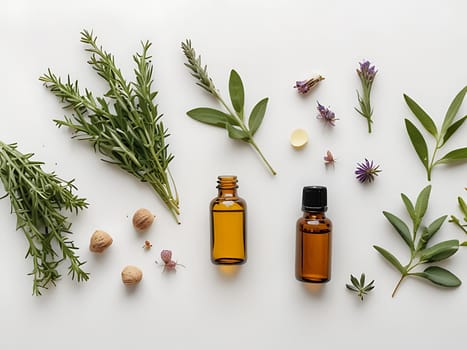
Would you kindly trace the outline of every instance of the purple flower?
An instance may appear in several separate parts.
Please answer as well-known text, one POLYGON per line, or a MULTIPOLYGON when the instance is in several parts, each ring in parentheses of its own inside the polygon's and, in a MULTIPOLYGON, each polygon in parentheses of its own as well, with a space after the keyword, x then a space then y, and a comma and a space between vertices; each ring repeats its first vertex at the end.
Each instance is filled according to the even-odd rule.
POLYGON ((357 69, 357 73, 361 79, 366 81, 368 83, 372 83, 374 79, 377 72, 374 65, 372 67, 371 64, 368 60, 362 61, 364 62, 359 63, 361 69, 357 69))
POLYGON ((374 180, 374 176, 378 176, 378 173, 381 172, 378 165, 375 166, 373 161, 368 161, 368 159, 365 159, 365 162, 359 163, 357 163, 357 168, 355 172, 357 180, 363 183, 368 181, 370 183, 374 180))
POLYGON ((306 94, 322 80, 325 78, 320 75, 319 76, 306 80, 300 81, 296 81, 294 88, 297 88, 298 93, 301 94, 306 94))
POLYGON ((337 118, 335 118, 335 113, 330 110, 330 109, 325 107, 318 102, 317 101, 318 106, 317 107, 319 114, 316 118, 321 119, 327 123, 332 126, 335 126, 335 121, 339 119, 337 118))

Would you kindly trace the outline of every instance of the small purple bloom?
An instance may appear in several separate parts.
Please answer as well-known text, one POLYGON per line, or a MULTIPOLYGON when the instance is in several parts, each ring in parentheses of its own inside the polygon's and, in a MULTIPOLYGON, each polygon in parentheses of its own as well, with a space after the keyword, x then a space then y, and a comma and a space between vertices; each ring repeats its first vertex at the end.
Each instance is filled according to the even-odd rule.
POLYGON ((372 67, 371 64, 368 60, 366 60, 360 63, 359 62, 360 68, 361 69, 357 69, 357 72, 361 79, 363 79, 369 83, 373 82, 374 79, 377 72, 377 71, 374 65, 372 67))
POLYGON ((365 159, 365 162, 359 163, 357 163, 357 168, 355 172, 357 180, 363 183, 368 181, 370 183, 374 180, 374 176, 378 176, 378 173, 381 172, 378 165, 375 166, 373 161, 368 161, 368 159, 365 159))
POLYGON ((294 88, 297 88, 298 93, 301 94, 306 94, 322 80, 325 78, 320 75, 319 76, 306 80, 300 81, 296 81, 294 88))
POLYGON ((321 119, 327 123, 332 126, 335 126, 335 121, 339 119, 335 117, 335 113, 330 110, 330 109, 325 107, 318 102, 317 101, 318 106, 317 107, 319 114, 316 118, 321 119))

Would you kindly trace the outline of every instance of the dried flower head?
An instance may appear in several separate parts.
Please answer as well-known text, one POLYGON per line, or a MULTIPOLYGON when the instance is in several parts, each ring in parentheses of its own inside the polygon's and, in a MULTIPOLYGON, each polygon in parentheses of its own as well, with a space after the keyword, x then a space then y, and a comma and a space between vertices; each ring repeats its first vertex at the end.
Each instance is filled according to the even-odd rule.
POLYGON ((335 121, 339 119, 335 117, 335 113, 328 108, 325 107, 318 102, 317 103, 317 109, 319 113, 320 114, 316 117, 319 119, 321 119, 331 126, 335 126, 335 121))
POLYGON ((368 181, 370 183, 374 180, 374 176, 378 176, 378 173, 381 172, 378 165, 375 166, 373 161, 369 161, 368 159, 365 159, 365 161, 361 163, 357 163, 357 168, 355 172, 357 180, 363 183, 368 181))
POLYGON ((145 249, 150 249, 152 246, 152 244, 149 240, 145 240, 143 247, 145 249))
MULTIPOLYGON (((176 267, 179 266, 185 267, 183 266, 185 265, 180 264, 175 261, 172 260, 172 251, 170 250, 162 250, 160 255, 161 257, 161 259, 164 265, 164 271, 176 271, 176 267)), ((159 264, 157 261, 155 262, 158 264, 159 264)))
POLYGON ((333 155, 331 151, 329 150, 327 150, 326 154, 323 158, 325 163, 325 165, 334 165, 334 164, 336 160, 333 155))
POLYGON ((374 65, 372 66, 370 62, 368 60, 364 60, 364 61, 359 63, 361 69, 357 69, 357 73, 361 79, 365 81, 368 84, 372 83, 376 75, 377 71, 374 65))
POLYGON ((315 77, 307 80, 300 81, 296 81, 294 88, 297 88, 298 93, 301 94, 306 94, 322 80, 325 78, 320 75, 319 75, 315 77))

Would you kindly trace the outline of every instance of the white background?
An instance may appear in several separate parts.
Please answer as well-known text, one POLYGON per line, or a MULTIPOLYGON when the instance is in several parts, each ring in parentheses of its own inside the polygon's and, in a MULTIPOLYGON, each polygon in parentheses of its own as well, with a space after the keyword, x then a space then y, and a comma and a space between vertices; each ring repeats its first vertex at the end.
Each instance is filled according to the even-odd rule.
MULTIPOLYGON (((374 243, 389 249, 404 262, 408 259, 406 247, 380 212, 388 210, 407 219, 399 194, 403 192, 413 199, 429 182, 407 136, 403 122, 406 116, 417 123, 402 98, 404 92, 420 103, 439 125, 450 102, 467 81, 467 33, 465 23, 467 4, 463 1, 249 1, 172 0, 168 1, 3 1, 0 17, 1 141, 18 142, 20 151, 31 152, 64 179, 75 178, 79 195, 87 198, 91 207, 72 219, 75 242, 92 278, 82 285, 65 277, 40 297, 31 296, 31 259, 23 259, 28 246, 21 232, 17 232, 7 199, 0 201, 0 349, 127 349, 203 349, 376 348, 463 348, 467 310, 466 285, 450 291, 419 280, 406 280, 393 300, 390 295, 399 275, 372 247, 374 243), (170 150, 175 156, 171 168, 181 196, 182 224, 178 226, 150 188, 101 160, 89 144, 71 139, 69 130, 56 128, 52 120, 65 114, 55 97, 37 79, 50 68, 61 77, 68 75, 98 94, 105 87, 86 62, 88 56, 79 40, 81 29, 93 30, 106 50, 112 52, 126 76, 132 77, 132 55, 140 49, 140 40, 151 40, 159 109, 170 132, 170 150), (229 70, 235 68, 244 80, 247 108, 268 95, 270 101, 264 122, 256 136, 257 142, 279 174, 273 178, 250 147, 228 139, 224 131, 191 120, 185 112, 199 106, 217 107, 216 102, 198 87, 186 68, 179 43, 190 37, 218 88, 226 94, 229 70), (329 216, 334 222, 333 273, 331 282, 319 288, 305 286, 294 279, 295 222, 300 215, 301 187, 316 184, 328 186, 329 216), (209 261, 208 204, 216 194, 216 175, 233 173, 239 177, 239 193, 248 203, 249 261, 233 276, 226 275, 209 261), (368 135, 365 121, 354 110, 359 82, 355 70, 362 59, 368 59, 379 68, 373 90, 374 132, 368 135), (345 288, 350 275, 362 272, 375 281, 376 287, 363 303, 345 288), (374 160, 383 171, 373 184, 361 185, 354 177, 355 164, 367 158, 374 160), (138 207, 150 208, 158 219, 146 234, 137 234, 131 226, 131 216, 138 207), (110 232, 115 243, 101 256, 88 252, 89 237, 96 228, 110 232), (138 288, 128 289, 120 281, 120 271, 126 264, 137 264, 145 274, 138 288), (161 249, 172 249, 176 259, 187 267, 166 275, 155 262, 161 249), (299 96, 293 86, 296 80, 307 79, 317 72, 326 78, 309 96, 299 96), (287 137, 297 126, 308 130, 310 143, 301 151, 292 150, 287 137), (316 118, 316 100, 331 108, 339 119, 335 128, 329 128, 316 118), (334 168, 325 168, 322 158, 328 148, 338 157, 334 168), (141 249, 146 238, 155 245, 149 252, 141 249)), ((466 196, 466 165, 435 167, 431 202, 426 217, 428 222, 444 214, 458 214, 457 196, 466 196)), ((467 248, 443 264, 467 282, 467 248)), ((435 239, 466 239, 458 229, 447 223, 435 239)), ((465 124, 440 153, 466 145, 465 124)), ((465 101, 458 115, 467 114, 465 101)))

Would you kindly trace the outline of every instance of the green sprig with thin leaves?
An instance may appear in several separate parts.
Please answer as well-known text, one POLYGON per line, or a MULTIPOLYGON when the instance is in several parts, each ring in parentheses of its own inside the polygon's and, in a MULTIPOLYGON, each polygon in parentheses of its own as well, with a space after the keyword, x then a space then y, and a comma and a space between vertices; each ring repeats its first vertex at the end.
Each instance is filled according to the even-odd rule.
POLYGON ((72 116, 61 120, 55 120, 57 126, 65 126, 75 131, 77 139, 90 141, 95 149, 106 157, 105 161, 117 165, 143 182, 147 182, 159 196, 179 224, 179 199, 174 180, 168 167, 174 156, 168 151, 167 138, 169 134, 162 121, 154 102, 157 92, 152 90, 153 76, 153 67, 148 52, 151 46, 150 41, 142 42, 142 53, 137 53, 132 57, 136 66, 134 70, 136 80, 128 83, 117 66, 113 55, 105 51, 96 44, 97 37, 85 30, 81 32, 81 42, 87 45, 86 51, 92 55, 88 62, 101 78, 107 82, 109 90, 103 97, 94 97, 93 93, 86 89, 82 95, 77 81, 73 82, 69 78, 64 82, 50 71, 39 78, 72 112, 72 116))
MULTIPOLYGON (((464 223, 460 222, 462 221, 454 215, 451 215, 449 222, 452 222, 466 234, 467 234, 467 204, 462 197, 458 196, 458 204, 463 216, 463 221, 464 223)), ((460 244, 463 246, 467 246, 467 241, 464 242, 460 244)))
POLYGON ((368 294, 370 291, 374 289, 374 280, 367 284, 365 284, 365 281, 366 277, 364 273, 361 273, 360 279, 358 279, 354 276, 351 273, 350 278, 351 284, 346 284, 346 288, 353 292, 357 293, 357 294, 361 301, 365 300, 364 299, 364 296, 368 294))
POLYGON ((32 159, 33 154, 24 154, 17 150, 17 144, 6 144, 0 141, 0 178, 7 193, 0 198, 10 197, 11 210, 17 217, 17 230, 21 229, 26 237, 29 246, 26 256, 32 258, 34 267, 30 274, 33 278, 33 295, 41 295, 41 290, 46 288, 50 285, 54 285, 61 276, 58 268, 61 262, 69 261, 68 274, 79 282, 88 280, 89 274, 82 269, 83 264, 76 253, 77 248, 67 235, 71 233, 71 224, 63 212, 67 211, 77 213, 88 206, 84 198, 80 198, 72 193, 75 189, 74 180, 66 181, 61 179, 54 173, 47 173, 42 170, 43 163, 32 159))
POLYGON ((245 117, 244 106, 244 87, 241 79, 239 75, 235 70, 231 70, 229 81, 229 91, 231 103, 233 108, 229 107, 220 95, 207 71, 207 66, 203 67, 200 56, 197 56, 195 51, 191 45, 191 41, 187 40, 181 44, 183 52, 189 62, 184 64, 192 71, 192 76, 198 80, 196 84, 213 96, 224 108, 226 112, 211 108, 198 108, 188 111, 187 115, 197 121, 214 126, 226 129, 230 138, 246 142, 252 146, 272 174, 276 176, 276 172, 264 156, 254 140, 253 137, 262 123, 268 103, 268 98, 261 99, 253 108, 250 114, 247 122, 245 117))
POLYGON ((390 264, 400 272, 401 276, 392 294, 393 298, 394 297, 403 280, 408 277, 419 277, 443 287, 458 287, 461 283, 460 279, 449 271, 439 266, 430 265, 422 271, 417 272, 413 270, 421 265, 434 263, 449 258, 457 252, 459 247, 459 241, 455 239, 443 241, 428 247, 430 241, 440 229, 448 215, 441 216, 427 226, 422 226, 422 220, 425 215, 428 205, 431 189, 431 185, 429 185, 420 192, 414 205, 410 199, 405 194, 401 194, 402 200, 412 221, 412 232, 408 225, 401 219, 395 215, 389 212, 383 211, 383 214, 406 244, 410 251, 410 259, 408 263, 404 265, 390 252, 379 246, 373 246, 390 264), (419 231, 421 228, 421 235, 419 231))
POLYGON ((429 153, 427 143, 421 132, 409 119, 405 119, 405 123, 406 129, 412 144, 427 173, 427 178, 430 182, 433 168, 440 164, 452 164, 467 161, 467 147, 456 149, 449 152, 437 160, 437 153, 446 143, 451 137, 464 123, 467 118, 467 115, 456 120, 456 116, 462 104, 464 98, 467 92, 467 85, 455 96, 447 111, 440 129, 438 128, 431 117, 410 97, 404 94, 404 98, 408 106, 427 132, 434 137, 435 145, 431 157, 429 153))

